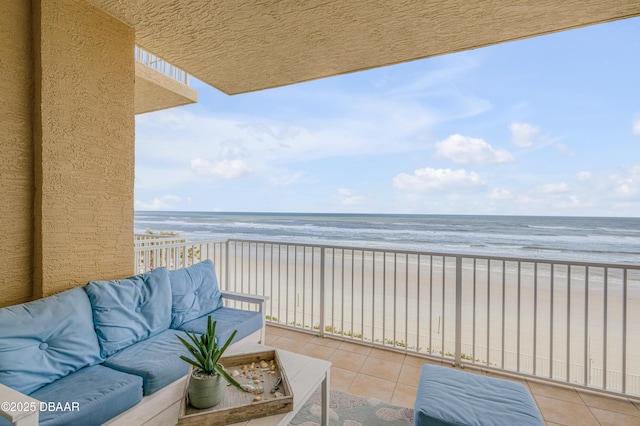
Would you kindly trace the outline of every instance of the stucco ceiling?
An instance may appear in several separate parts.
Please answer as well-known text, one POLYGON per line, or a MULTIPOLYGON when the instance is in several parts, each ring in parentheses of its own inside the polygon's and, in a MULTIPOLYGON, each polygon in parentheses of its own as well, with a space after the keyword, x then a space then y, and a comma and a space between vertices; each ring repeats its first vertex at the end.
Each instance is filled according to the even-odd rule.
POLYGON ((433 56, 640 15, 640 0, 208 0, 86 0, 133 27, 136 33, 136 43, 207 83, 228 94, 242 93, 433 56))

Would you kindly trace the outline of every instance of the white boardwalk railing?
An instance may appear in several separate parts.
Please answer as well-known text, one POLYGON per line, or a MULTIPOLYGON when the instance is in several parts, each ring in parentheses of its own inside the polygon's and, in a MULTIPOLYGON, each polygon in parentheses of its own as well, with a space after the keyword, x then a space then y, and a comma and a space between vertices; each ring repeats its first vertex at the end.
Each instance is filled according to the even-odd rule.
POLYGON ((243 240, 222 241, 136 247, 136 264, 140 270, 156 266, 181 267, 206 258, 214 259, 221 286, 227 290, 270 296, 266 311, 268 322, 427 357, 443 359, 462 366, 473 366, 627 395, 640 395, 640 266, 480 256, 243 240))
MULTIPOLYGON (((165 267, 171 270, 189 266, 206 259, 211 259, 217 266, 226 263, 226 241, 187 242, 184 237, 176 236, 157 236, 150 234, 140 234, 135 236, 134 247, 134 256, 135 274, 141 273, 157 267, 165 267)), ((223 271, 218 270, 219 280, 223 271)))

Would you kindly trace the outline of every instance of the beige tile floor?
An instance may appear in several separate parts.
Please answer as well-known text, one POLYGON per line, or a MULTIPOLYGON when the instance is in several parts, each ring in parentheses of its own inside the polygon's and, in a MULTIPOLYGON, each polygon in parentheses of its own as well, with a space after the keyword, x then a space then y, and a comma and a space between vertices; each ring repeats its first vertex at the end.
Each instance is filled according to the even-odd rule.
MULTIPOLYGON (((330 383, 332 388, 358 395, 372 397, 398 405, 413 408, 420 370, 423 364, 430 361, 413 356, 329 338, 323 338, 307 333, 267 325, 266 345, 314 357, 328 360, 332 362, 330 383)), ((627 399, 595 394, 572 388, 553 385, 520 378, 514 379, 528 386, 540 410, 547 425, 614 425, 618 426, 633 425, 640 426, 640 402, 627 399)), ((476 372, 476 374, 496 375, 492 373, 476 372)))

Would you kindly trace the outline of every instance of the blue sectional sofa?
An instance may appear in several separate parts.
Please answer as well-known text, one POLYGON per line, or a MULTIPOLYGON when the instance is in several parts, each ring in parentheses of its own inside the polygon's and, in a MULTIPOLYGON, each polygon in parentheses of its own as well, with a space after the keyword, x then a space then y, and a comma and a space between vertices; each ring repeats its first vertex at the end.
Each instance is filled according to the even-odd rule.
POLYGON ((161 268, 121 280, 97 281, 42 299, 0 309, 0 401, 5 402, 0 408, 0 425, 13 424, 69 425, 128 424, 160 423, 161 418, 177 418, 177 412, 189 367, 179 356, 189 354, 176 337, 182 329, 204 334, 208 315, 217 321, 218 339, 226 339, 234 330, 238 330, 234 340, 236 345, 246 341, 264 341, 264 297, 220 292, 213 263, 208 259, 190 267, 172 271, 161 268), (222 305, 225 298, 258 304, 254 311, 236 309, 222 305))

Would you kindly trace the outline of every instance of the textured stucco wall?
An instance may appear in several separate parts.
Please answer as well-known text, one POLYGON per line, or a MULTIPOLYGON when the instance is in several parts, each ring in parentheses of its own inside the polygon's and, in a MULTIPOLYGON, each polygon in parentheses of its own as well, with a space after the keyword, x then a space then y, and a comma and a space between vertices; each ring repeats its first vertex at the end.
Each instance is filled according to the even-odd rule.
POLYGON ((136 61, 135 66, 135 113, 138 114, 156 111, 197 102, 198 96, 196 90, 172 78, 141 63, 136 61))
POLYGON ((90 279, 108 279, 129 275, 133 269, 134 110, 134 32, 130 27, 81 0, 35 0, 34 5, 34 39, 35 123, 34 146, 35 150, 34 297, 47 296, 72 287, 84 284, 90 279))
POLYGON ((30 300, 32 296, 33 208, 33 193, 32 100, 32 92, 31 6, 29 1, 2 1, 0 5, 0 214, 0 306, 15 304, 30 300))

